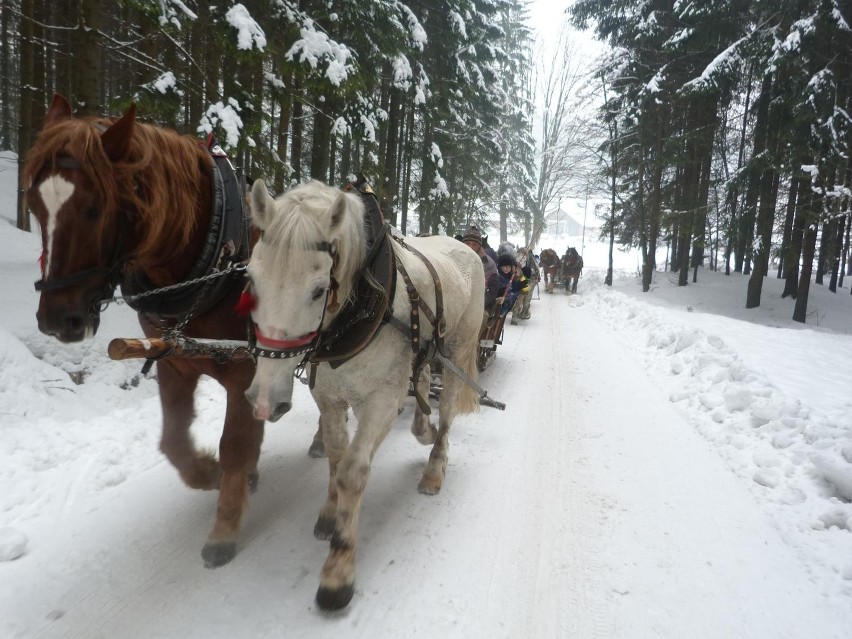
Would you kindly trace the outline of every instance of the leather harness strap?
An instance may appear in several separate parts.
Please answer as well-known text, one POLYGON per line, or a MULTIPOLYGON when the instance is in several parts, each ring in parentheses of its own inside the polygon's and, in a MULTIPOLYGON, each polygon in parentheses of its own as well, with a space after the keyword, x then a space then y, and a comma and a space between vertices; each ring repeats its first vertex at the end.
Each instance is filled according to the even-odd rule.
POLYGON ((418 257, 428 269, 433 281, 435 292, 435 309, 434 313, 420 296, 413 284, 398 256, 396 256, 397 267, 404 279, 411 304, 412 328, 412 348, 416 353, 419 349, 419 334, 418 309, 422 310, 427 319, 433 327, 435 338, 439 351, 443 353, 443 338, 446 332, 446 320, 444 316, 444 309, 442 287, 438 274, 429 260, 421 252, 409 245, 401 238, 394 237, 397 243, 418 257))
POLYGON ((426 399, 418 390, 417 385, 421 371, 433 360, 438 352, 445 356, 443 339, 446 333, 446 320, 444 313, 442 286, 436 270, 426 256, 406 243, 402 238, 394 237, 397 244, 416 255, 426 266, 433 280, 435 295, 435 309, 434 313, 420 295, 396 252, 395 251, 396 264, 405 284, 410 303, 410 326, 406 327, 394 317, 390 323, 401 332, 409 335, 413 351, 416 355, 413 365, 412 382, 415 397, 422 412, 427 415, 431 414, 431 409, 426 399), (421 310, 433 328, 433 339, 424 346, 421 342, 419 314, 421 310))

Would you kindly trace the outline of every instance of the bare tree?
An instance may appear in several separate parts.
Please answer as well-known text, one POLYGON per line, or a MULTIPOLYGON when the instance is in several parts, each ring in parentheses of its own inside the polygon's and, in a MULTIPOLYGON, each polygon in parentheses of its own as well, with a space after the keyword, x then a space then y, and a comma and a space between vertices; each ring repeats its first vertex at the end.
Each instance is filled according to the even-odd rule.
POLYGON ((589 126, 593 116, 593 101, 591 92, 586 90, 590 71, 587 55, 572 36, 567 23, 562 23, 550 65, 539 64, 537 69, 539 104, 542 114, 539 133, 539 169, 531 244, 535 244, 541 232, 546 212, 554 202, 572 193, 583 191, 587 166, 595 163, 594 154, 589 152, 594 146, 590 138, 595 127, 589 126))

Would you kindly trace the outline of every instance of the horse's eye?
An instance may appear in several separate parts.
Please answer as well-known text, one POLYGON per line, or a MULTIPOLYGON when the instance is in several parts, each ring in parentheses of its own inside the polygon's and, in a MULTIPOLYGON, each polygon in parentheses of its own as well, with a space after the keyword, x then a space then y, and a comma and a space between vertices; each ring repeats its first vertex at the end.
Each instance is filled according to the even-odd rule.
POLYGON ((100 212, 96 207, 91 207, 86 210, 85 214, 88 220, 95 220, 100 216, 100 212))
POLYGON ((315 301, 320 299, 325 293, 325 289, 321 288, 316 288, 313 293, 312 296, 312 301, 315 301))

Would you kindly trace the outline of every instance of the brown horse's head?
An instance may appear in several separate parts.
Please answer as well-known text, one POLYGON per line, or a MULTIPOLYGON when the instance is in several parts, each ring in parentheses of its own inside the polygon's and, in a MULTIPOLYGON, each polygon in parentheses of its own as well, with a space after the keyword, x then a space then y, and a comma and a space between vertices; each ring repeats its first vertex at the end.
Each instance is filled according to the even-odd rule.
POLYGON ((56 94, 47 112, 44 126, 28 154, 23 175, 27 205, 39 224, 42 238, 42 278, 35 286, 41 293, 37 316, 39 330, 64 342, 75 342, 94 335, 98 328, 101 302, 111 297, 130 254, 136 262, 165 247, 173 247, 173 254, 157 256, 162 264, 174 257, 192 228, 192 217, 185 223, 173 211, 193 212, 198 197, 198 152, 190 141, 188 151, 178 152, 166 143, 165 135, 150 133, 155 127, 136 123, 135 106, 131 106, 119 120, 73 117, 67 99, 56 94), (190 187, 181 176, 189 170, 196 173, 190 187), (161 162, 172 163, 154 173, 151 167, 161 162), (176 166, 171 175, 167 166, 176 166), (172 180, 177 188, 170 189, 172 180))
POLYGON ((110 296, 117 280, 118 260, 117 248, 121 233, 116 214, 119 196, 110 179, 112 173, 109 167, 126 156, 135 121, 135 110, 133 106, 119 121, 108 127, 95 121, 85 121, 72 117, 70 105, 63 96, 55 95, 47 113, 43 129, 29 153, 24 171, 27 205, 39 223, 42 239, 42 280, 35 285, 41 294, 37 317, 40 330, 65 342, 75 342, 94 335, 99 325, 99 307, 102 299, 110 296))
POLYGON ((550 269, 558 265, 559 261, 558 255, 553 248, 543 249, 540 255, 540 263, 542 267, 546 269, 550 269))

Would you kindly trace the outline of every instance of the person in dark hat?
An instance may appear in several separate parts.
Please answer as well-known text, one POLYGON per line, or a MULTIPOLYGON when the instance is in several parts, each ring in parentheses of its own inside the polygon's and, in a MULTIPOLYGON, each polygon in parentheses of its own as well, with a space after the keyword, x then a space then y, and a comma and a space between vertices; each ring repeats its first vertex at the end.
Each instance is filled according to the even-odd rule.
POLYGON ((485 289, 484 309, 489 310, 500 293, 499 284, 499 280, 496 263, 483 251, 482 244, 482 237, 478 228, 472 224, 465 232, 462 238, 463 243, 476 252, 480 257, 484 269, 486 290, 485 289))
POLYGON ((516 263, 515 259, 510 255, 505 253, 497 257, 497 265, 498 269, 501 269, 501 272, 511 272, 511 267, 514 267, 516 263), (510 271, 503 271, 503 267, 510 267, 510 271))

